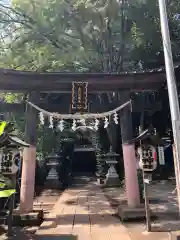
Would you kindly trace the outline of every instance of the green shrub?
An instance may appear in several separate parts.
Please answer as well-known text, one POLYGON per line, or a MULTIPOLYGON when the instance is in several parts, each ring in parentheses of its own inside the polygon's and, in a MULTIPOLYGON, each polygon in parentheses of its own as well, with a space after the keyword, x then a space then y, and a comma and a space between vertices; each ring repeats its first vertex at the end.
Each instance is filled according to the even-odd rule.
POLYGON ((45 162, 37 161, 36 164, 35 180, 35 185, 38 186, 43 186, 46 180, 49 170, 48 165, 47 167, 45 162))
POLYGON ((96 155, 97 166, 97 170, 96 174, 98 176, 96 177, 105 178, 108 170, 108 168, 107 164, 105 160, 105 156, 104 155, 99 153, 99 154, 96 155))

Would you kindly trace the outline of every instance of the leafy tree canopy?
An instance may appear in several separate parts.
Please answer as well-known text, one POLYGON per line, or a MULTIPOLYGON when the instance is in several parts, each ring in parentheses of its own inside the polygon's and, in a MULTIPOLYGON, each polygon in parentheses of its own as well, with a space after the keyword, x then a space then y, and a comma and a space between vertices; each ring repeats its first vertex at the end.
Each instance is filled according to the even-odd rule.
MULTIPOLYGON (((153 0, 149 1, 145 0, 99 0, 101 1, 88 0, 13 0, 11 5, 0 4, 0 25, 2 29, 1 34, 1 60, 0 67, 8 67, 22 70, 45 71, 92 71, 119 72, 123 70, 127 70, 156 67, 163 64, 163 58, 159 19, 158 0, 153 0)), ((179 60, 179 26, 180 22, 178 15, 180 8, 180 3, 176 0, 167 1, 174 56, 179 60)))
MULTIPOLYGON (((86 71, 93 72, 117 72, 137 70, 144 70, 164 65, 164 60, 161 37, 158 3, 158 0, 101 0, 97 1, 93 0, 13 0, 8 5, 4 0, 0 0, 0 67, 7 68, 13 68, 19 70, 42 71, 71 71, 82 72, 86 71)), ((179 61, 180 50, 179 46, 180 42, 180 2, 177 0, 167 0, 167 5, 172 46, 173 53, 175 61, 179 61)), ((23 100, 24 96, 19 94, 13 94, 1 93, 0 98, 8 102, 18 102, 23 100)), ((17 125, 22 133, 25 125, 18 116, 12 115, 17 125)), ((49 144, 43 145, 44 137, 39 138, 39 149, 46 149, 49 144)), ((44 129, 38 128, 39 133, 44 133, 44 129)), ((50 143, 53 138, 48 135, 50 143)))

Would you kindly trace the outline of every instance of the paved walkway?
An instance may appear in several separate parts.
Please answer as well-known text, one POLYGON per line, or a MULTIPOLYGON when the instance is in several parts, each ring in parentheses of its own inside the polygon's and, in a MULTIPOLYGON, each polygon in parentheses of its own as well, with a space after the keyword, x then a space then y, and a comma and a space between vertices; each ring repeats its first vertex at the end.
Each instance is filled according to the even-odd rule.
MULTIPOLYGON (((152 224, 152 229, 158 231, 165 231, 163 232, 172 231, 170 232, 175 231, 180 229, 180 219, 178 216, 178 211, 177 194, 174 190, 175 188, 174 184, 170 181, 163 181, 159 182, 155 182, 148 187, 148 195, 150 199, 150 207, 154 215, 156 215, 156 219, 153 219, 152 224)), ((126 203, 126 197, 123 188, 115 187, 111 187, 113 188, 107 188, 103 189, 105 195, 112 204, 113 209, 117 209, 117 206, 122 205, 125 201, 126 203)), ((136 229, 140 230, 145 231, 146 227, 145 221, 140 222, 138 221, 136 222, 128 222, 124 223, 126 227, 133 230, 136 229)))
POLYGON ((94 183, 88 183, 87 185, 75 187, 67 190, 62 194, 52 210, 38 230, 34 239, 43 240, 112 240, 150 240, 154 239, 159 240, 174 240, 177 238, 170 232, 158 232, 148 233, 143 229, 137 227, 135 231, 131 229, 125 227, 115 215, 116 211, 110 204, 105 196, 101 188, 94 183))
POLYGON ((69 189, 64 192, 55 205, 53 209, 49 215, 40 227, 36 233, 37 239, 79 240, 114 240, 118 239, 129 240, 131 239, 127 230, 115 216, 113 216, 114 212, 99 186, 92 183, 85 186, 76 188, 69 189))

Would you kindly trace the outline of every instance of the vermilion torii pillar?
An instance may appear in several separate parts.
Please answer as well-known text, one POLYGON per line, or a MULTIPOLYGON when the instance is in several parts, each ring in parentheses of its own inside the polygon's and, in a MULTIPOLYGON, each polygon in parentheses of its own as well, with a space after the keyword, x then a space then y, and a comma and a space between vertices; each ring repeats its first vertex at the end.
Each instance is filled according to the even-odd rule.
MULTIPOLYGON (((128 206, 131 207, 135 207, 139 205, 140 203, 140 196, 138 180, 137 173, 136 159, 135 152, 135 148, 134 144, 129 141, 133 139, 132 120, 131 111, 131 107, 132 106, 128 105, 120 112, 120 120, 121 130, 122 146, 124 163, 125 175, 126 192, 127 196, 128 206)), ((120 92, 121 100, 121 104, 130 100, 130 96, 129 92, 122 92, 121 94, 120 92)))
MULTIPOLYGON (((23 154, 22 172, 21 181, 20 202, 20 210, 22 213, 26 213, 32 211, 33 209, 34 191, 35 179, 36 157, 36 153, 37 133, 36 129, 37 119, 37 111, 34 109, 29 105, 27 105, 26 112, 26 117, 25 136, 25 140, 30 146, 29 148, 25 148, 23 154)), ((39 100, 39 96, 40 95, 35 92, 31 92, 30 94, 29 92, 29 101, 35 103, 39 100)))

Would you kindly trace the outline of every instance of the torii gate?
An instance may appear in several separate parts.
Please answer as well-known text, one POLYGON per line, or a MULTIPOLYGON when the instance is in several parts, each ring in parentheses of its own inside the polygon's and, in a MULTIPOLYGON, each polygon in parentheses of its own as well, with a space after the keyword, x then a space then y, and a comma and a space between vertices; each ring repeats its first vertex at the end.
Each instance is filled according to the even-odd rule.
MULTIPOLYGON (((106 92, 121 91, 121 104, 130 100, 130 92, 138 91, 157 90, 162 87, 162 85, 166 83, 166 78, 164 68, 161 69, 153 70, 146 72, 137 72, 116 74, 114 73, 110 74, 100 73, 60 73, 56 72, 52 73, 42 73, 1 69, 0 70, 0 90, 4 91, 19 92, 28 92, 29 96, 28 101, 38 104, 39 100, 39 94, 43 92, 51 92, 71 94, 72 88, 72 82, 88 82, 88 93, 95 94, 102 92, 106 92)), ((21 198, 20 207, 22 212, 27 212, 31 211, 33 207, 34 186, 36 159, 36 125, 37 113, 29 104, 26 109, 26 119, 25 140, 31 147, 24 149, 23 160, 22 178, 21 185, 21 198)), ((136 167, 135 150, 133 144, 128 144, 129 140, 132 139, 132 122, 130 105, 124 109, 123 114, 120 119, 121 128, 122 144, 124 162, 126 185, 126 190, 128 202, 128 206, 134 207, 138 206, 140 202, 139 195, 139 190, 136 167)), ((5 105, 9 108, 9 110, 16 106, 5 105)), ((17 109, 23 106, 16 105, 17 109)))

